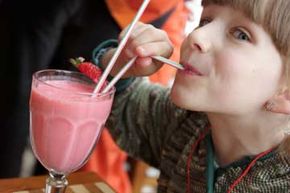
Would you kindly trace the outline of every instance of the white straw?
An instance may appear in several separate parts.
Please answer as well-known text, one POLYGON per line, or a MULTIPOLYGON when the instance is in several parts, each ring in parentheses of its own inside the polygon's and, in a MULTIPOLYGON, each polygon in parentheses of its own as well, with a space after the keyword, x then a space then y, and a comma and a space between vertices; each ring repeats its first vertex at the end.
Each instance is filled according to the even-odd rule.
POLYGON ((100 79, 93 92, 93 94, 99 93, 100 90, 102 86, 114 65, 123 48, 127 42, 128 39, 135 25, 142 15, 150 1, 151 0, 144 0, 136 15, 130 25, 126 33, 120 43, 114 54, 109 62, 109 63, 102 75, 100 79))
POLYGON ((175 68, 182 70, 184 70, 184 67, 180 64, 172 60, 165 58, 161 56, 152 56, 153 59, 160 61, 166 64, 168 64, 175 68))
POLYGON ((101 93, 105 93, 111 89, 114 85, 126 72, 133 64, 135 61, 137 57, 132 58, 126 65, 123 66, 123 67, 110 82, 101 92, 101 93))

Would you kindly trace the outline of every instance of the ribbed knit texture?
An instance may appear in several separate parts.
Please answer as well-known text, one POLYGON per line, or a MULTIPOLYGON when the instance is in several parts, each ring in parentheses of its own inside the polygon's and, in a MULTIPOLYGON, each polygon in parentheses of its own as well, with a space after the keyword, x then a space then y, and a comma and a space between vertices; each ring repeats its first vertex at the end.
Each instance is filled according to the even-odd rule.
MULTIPOLYGON (((159 168, 161 172, 158 182, 158 193, 186 193, 186 164, 191 147, 198 137, 208 124, 208 120, 205 114, 197 112, 186 111, 178 108, 171 102, 168 96, 170 91, 158 85, 153 85, 140 79, 136 79, 129 87, 120 94, 116 95, 111 115, 108 120, 107 125, 111 133, 121 148, 128 152, 132 156, 140 159, 155 167, 159 168)), ((233 193, 286 193, 290 192, 290 159, 289 155, 281 156, 278 152, 274 151, 269 155, 263 157, 254 165, 250 171, 234 189, 233 193)), ((206 141, 204 140, 199 145, 193 155, 190 167, 191 175, 191 193, 206 193, 206 141)), ((246 158, 223 168, 219 168, 216 172, 217 177, 214 186, 214 193, 226 193, 230 185, 238 178, 252 159, 246 158)))

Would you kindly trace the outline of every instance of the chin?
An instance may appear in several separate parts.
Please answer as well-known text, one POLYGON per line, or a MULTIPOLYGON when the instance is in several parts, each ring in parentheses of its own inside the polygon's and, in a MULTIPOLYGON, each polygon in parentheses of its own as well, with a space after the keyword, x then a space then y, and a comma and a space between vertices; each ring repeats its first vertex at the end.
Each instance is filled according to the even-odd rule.
POLYGON ((189 100, 185 98, 187 97, 186 96, 184 92, 183 95, 181 91, 180 93, 177 88, 173 86, 171 90, 170 97, 173 103, 177 106, 181 108, 188 109, 188 104, 185 103, 189 100))
POLYGON ((205 105, 203 100, 198 100, 196 97, 192 98, 192 93, 187 93, 188 89, 178 85, 173 85, 172 89, 171 90, 170 97, 173 103, 180 108, 192 111, 205 111, 207 107, 207 105, 205 105))

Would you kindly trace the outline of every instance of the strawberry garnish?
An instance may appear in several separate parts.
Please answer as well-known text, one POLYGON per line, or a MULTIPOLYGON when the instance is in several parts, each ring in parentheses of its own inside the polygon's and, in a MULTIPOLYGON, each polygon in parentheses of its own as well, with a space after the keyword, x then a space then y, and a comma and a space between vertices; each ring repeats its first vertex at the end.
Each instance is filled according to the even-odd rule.
POLYGON ((98 81, 102 74, 102 70, 97 66, 90 62, 85 62, 85 59, 81 57, 79 57, 75 59, 70 59, 70 63, 72 63, 79 71, 83 73, 90 78, 95 82, 99 82, 98 81))

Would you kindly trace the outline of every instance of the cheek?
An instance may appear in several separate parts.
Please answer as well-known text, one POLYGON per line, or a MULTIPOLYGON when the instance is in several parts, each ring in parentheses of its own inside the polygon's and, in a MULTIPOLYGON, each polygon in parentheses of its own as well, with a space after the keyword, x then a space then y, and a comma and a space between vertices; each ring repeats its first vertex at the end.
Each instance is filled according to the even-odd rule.
POLYGON ((217 73, 221 74, 221 78, 225 81, 232 81, 243 84, 250 83, 254 86, 254 85, 258 84, 258 86, 264 86, 268 83, 273 83, 277 84, 281 76, 282 70, 282 66, 280 61, 275 60, 258 55, 260 54, 255 54, 254 50, 241 53, 232 50, 223 52, 227 54, 220 54, 216 59, 217 64, 215 66, 217 73))
POLYGON ((259 89, 261 93, 263 93, 269 97, 273 96, 277 91, 278 91, 282 76, 283 70, 282 64, 283 63, 279 64, 276 62, 269 60, 264 60, 258 61, 259 63, 255 65, 257 66, 255 76, 257 80, 256 81, 257 86, 259 89))
POLYGON ((245 81, 245 76, 248 76, 251 71, 251 70, 247 68, 247 63, 244 57, 241 56, 231 52, 232 51, 227 51, 223 53, 225 54, 221 54, 216 57, 215 64, 215 74, 220 82, 222 82, 226 85, 230 85, 236 83, 240 81, 245 81))
POLYGON ((281 76, 282 70, 282 64, 277 60, 269 59, 256 53, 255 50, 249 50, 245 52, 240 53, 233 50, 225 52, 228 54, 219 55, 217 58, 216 70, 220 76, 219 78, 220 82, 224 84, 224 88, 226 93, 232 93, 232 97, 239 98, 239 95, 243 95, 243 100, 255 101, 258 100, 261 102, 263 102, 273 95, 277 89, 279 81, 281 76))
POLYGON ((274 50, 272 52, 266 53, 261 57, 260 58, 259 64, 263 64, 259 66, 261 70, 263 73, 263 78, 265 82, 269 82, 273 84, 278 85, 281 81, 282 76, 283 78, 283 72, 284 68, 282 59, 278 52, 274 50))

